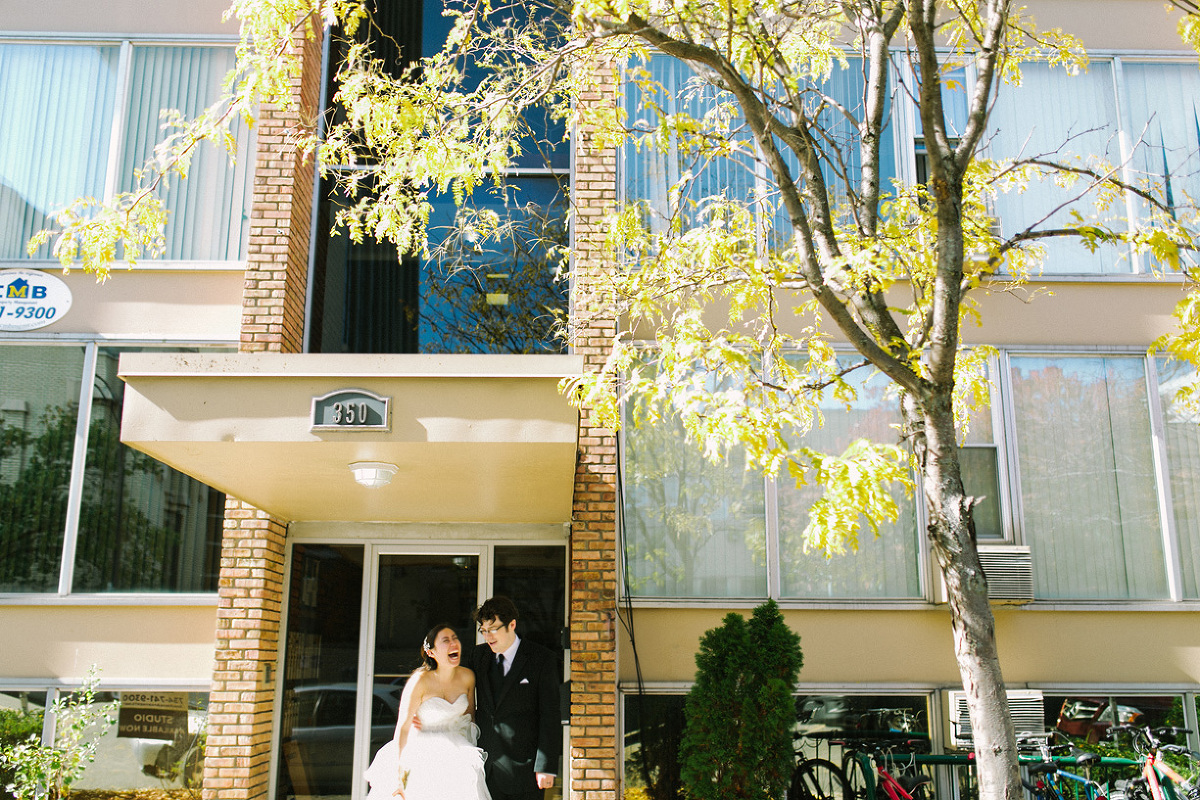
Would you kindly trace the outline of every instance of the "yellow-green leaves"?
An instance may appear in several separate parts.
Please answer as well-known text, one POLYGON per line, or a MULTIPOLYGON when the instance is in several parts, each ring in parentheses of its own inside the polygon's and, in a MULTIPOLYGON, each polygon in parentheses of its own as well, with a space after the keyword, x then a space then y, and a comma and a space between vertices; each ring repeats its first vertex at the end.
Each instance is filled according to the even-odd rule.
POLYGON ((823 487, 823 496, 814 503, 809 512, 810 520, 804 534, 806 549, 833 554, 856 550, 864 527, 873 535, 878 535, 880 523, 896 521, 900 509, 891 491, 897 485, 911 492, 911 455, 899 446, 860 439, 853 442, 840 457, 807 450, 813 481, 823 487))

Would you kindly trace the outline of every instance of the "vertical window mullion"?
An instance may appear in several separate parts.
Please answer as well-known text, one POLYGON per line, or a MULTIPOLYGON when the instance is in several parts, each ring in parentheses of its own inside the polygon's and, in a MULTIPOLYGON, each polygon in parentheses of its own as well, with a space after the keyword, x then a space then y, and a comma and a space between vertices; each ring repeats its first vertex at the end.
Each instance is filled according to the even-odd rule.
MULTIPOLYGON (((1121 58, 1115 56, 1112 60, 1115 101, 1117 113, 1117 123, 1118 141, 1121 153, 1121 178, 1129 186, 1134 186, 1138 180, 1133 167, 1133 150, 1130 138, 1131 127, 1128 106, 1125 100, 1126 89, 1121 58)), ((1127 228, 1131 234, 1136 229, 1138 212, 1135 197, 1131 189, 1123 192, 1126 210, 1127 228)), ((1127 245, 1132 273, 1142 273, 1145 269, 1143 258, 1132 246, 1127 245)))
POLYGON ((1182 567, 1180 560, 1168 465, 1166 440, 1156 361, 1151 356, 1146 359, 1147 393, 1149 404, 1155 476, 1158 493, 1158 500, 1169 594, 1171 600, 1178 601, 1183 598, 1182 567))
POLYGON ((1024 516, 1021 492, 1021 479, 1017 453, 1015 414, 1012 398, 1011 369, 1008 351, 1001 351, 998 357, 999 367, 997 375, 1001 405, 1000 411, 1002 424, 1001 431, 1003 438, 1003 468, 1007 475, 1006 495, 1010 511, 1011 533, 1014 544, 1027 544, 1024 529, 1024 516))
POLYGON ((92 399, 98 348, 96 342, 89 342, 86 347, 81 385, 68 495, 62 560, 60 565, 59 594, 64 596, 71 594, 81 509, 92 399))
POLYGON ((121 174, 127 118, 127 110, 130 100, 131 83, 132 44, 128 41, 122 41, 111 126, 111 132, 104 191, 104 197, 111 197, 117 192, 121 182, 121 174))
POLYGON ((1008 456, 1011 451, 1007 444, 1009 429, 1005 423, 1007 404, 1006 399, 1010 394, 1004 379, 1007 366, 1001 355, 997 354, 989 360, 989 403, 992 425, 992 444, 996 450, 996 458, 1000 495, 997 499, 1000 509, 1000 518, 1004 541, 1013 544, 1019 544, 1016 528, 1016 508, 1013 504, 1013 489, 1015 477, 1008 456))
POLYGON ((1186 735, 1188 747, 1193 750, 1200 749, 1200 734, 1196 733, 1200 730, 1200 721, 1197 713, 1196 700, 1197 694, 1193 692, 1185 692, 1182 699, 1184 723, 1183 727, 1188 731, 1186 735))

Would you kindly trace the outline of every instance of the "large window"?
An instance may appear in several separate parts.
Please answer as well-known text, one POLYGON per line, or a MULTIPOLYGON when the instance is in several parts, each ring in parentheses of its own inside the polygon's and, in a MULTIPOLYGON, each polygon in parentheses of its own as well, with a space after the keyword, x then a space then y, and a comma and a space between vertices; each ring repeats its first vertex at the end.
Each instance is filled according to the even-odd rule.
MULTIPOLYGON (((920 740, 929 736, 928 696, 924 695, 860 694, 810 694, 795 696, 796 721, 794 730, 798 758, 817 757, 842 765, 843 740, 902 734, 907 738, 920 740)), ((623 696, 623 770, 626 796, 651 800, 676 800, 683 797, 679 754, 685 726, 685 694, 628 693, 623 696)))
MULTIPOLYGON (((1075 76, 1037 61, 1023 65, 1021 86, 1003 86, 991 113, 986 156, 997 159, 1039 159, 1074 166, 1095 162, 1131 184, 1151 190, 1168 204, 1200 192, 1200 129, 1193 97, 1200 95, 1200 75, 1192 62, 1125 58, 1093 59, 1089 69, 1075 76)), ((754 158, 748 135, 730 96, 697 81, 689 67, 659 54, 630 70, 625 109, 635 132, 653 123, 650 109, 691 116, 714 141, 733 140, 743 145, 735 154, 698 153, 673 140, 666 147, 647 144, 625 148, 623 182, 627 202, 643 202, 652 230, 661 231, 672 216, 694 219, 698 200, 720 194, 739 200, 772 196, 768 173, 754 158)), ((1114 194, 1098 212, 1083 179, 1068 185, 1047 173, 997 196, 993 208, 1003 234, 1010 237, 1029 228, 1046 229, 1073 222, 1075 212, 1123 230, 1129 217, 1143 219, 1149 210, 1135 195, 1114 194)), ((1131 255, 1127 247, 1104 245, 1092 252, 1074 240, 1050 238, 1040 243, 1047 255, 1041 270, 1046 274, 1100 274, 1146 272, 1156 266, 1131 255)), ((891 177, 902 174, 921 182, 925 178, 923 137, 919 120, 911 107, 900 103, 881 145, 882 191, 891 192, 891 177)), ((844 169, 852 176, 859 168, 853 130, 846 118, 827 109, 815 118, 848 155, 849 163, 823 162, 822 168, 835 200, 845 189, 844 169)), ((856 118, 862 114, 862 68, 853 57, 815 89, 836 101, 839 109, 856 118)), ((958 69, 946 86, 947 113, 953 135, 965 123, 966 91, 973 77, 958 69)), ((774 221, 781 242, 791 234, 782 213, 774 221)))
MULTIPOLYGON (((143 45, 129 42, 98 44, 1 42, 0 49, 0 140, 6 143, 0 154, 0 259, 27 259, 25 244, 33 233, 53 225, 54 214, 78 197, 102 197, 131 188, 135 171, 145 164, 165 134, 163 113, 173 108, 192 118, 217 99, 225 73, 234 65, 233 48, 218 46, 143 45)), ((225 153, 205 144, 195 152, 186 181, 173 180, 158 190, 170 214, 164 258, 182 260, 241 260, 246 246, 252 136, 244 129, 238 133, 238 160, 233 167, 225 153)), ((49 247, 43 247, 34 258, 50 258, 49 247)))
MULTIPOLYGON (((778 189, 764 161, 758 157, 750 133, 730 93, 721 91, 700 79, 686 63, 658 53, 627 69, 631 78, 624 105, 635 139, 625 149, 623 180, 626 201, 642 204, 645 221, 653 233, 665 233, 675 219, 686 227, 703 219, 706 202, 717 196, 739 202, 760 203, 759 218, 771 241, 782 243, 792 239, 789 213, 783 208, 778 189), (693 119, 697 133, 690 142, 672 134, 665 146, 654 136, 641 137, 659 123, 659 114, 693 119)), ((856 172, 861 168, 855 122, 864 112, 865 82, 861 59, 848 56, 846 67, 836 66, 828 78, 805 88, 805 111, 823 131, 827 140, 840 143, 846 160, 823 159, 819 167, 835 203, 846 195, 848 185, 857 188, 856 172)), ((891 180, 898 174, 894 126, 890 126, 881 144, 881 187, 885 193, 891 192, 891 180)), ((788 148, 781 148, 786 163, 799 182, 799 160, 788 148)))
MULTIPOLYGON (((983 498, 976 510, 976 530, 981 546, 1014 546, 1030 550, 1034 599, 1065 601, 1200 600, 1200 427, 1192 411, 1176 400, 1176 390, 1197 380, 1195 370, 1177 362, 1138 355, 1003 352, 991 407, 975 412, 959 453, 967 493, 983 498)), ((921 599, 930 591, 922 580, 919 501, 898 493, 899 521, 883 527, 878 538, 863 534, 858 552, 827 557, 821 552, 807 552, 803 534, 819 486, 796 487, 788 477, 766 484, 758 473, 745 470, 738 450, 724 462, 708 462, 676 422, 634 425, 634 409, 626 408, 623 511, 626 586, 630 596, 646 598, 759 598, 777 584, 772 595, 784 600, 921 599)), ((829 403, 823 408, 824 424, 809 431, 803 443, 822 452, 841 453, 855 438, 897 442, 898 404, 882 377, 862 369, 852 404, 829 403)))
MULTIPOLYGON (((625 425, 623 516, 626 586, 633 597, 701 597, 758 598, 767 596, 770 564, 779 564, 779 597, 792 599, 921 598, 916 503, 897 487, 898 521, 882 526, 879 537, 864 531, 856 551, 830 556, 808 546, 804 535, 810 506, 820 496, 819 486, 797 487, 785 476, 770 484, 758 472, 746 469, 743 451, 735 448, 725 459, 715 462, 705 457, 676 420, 636 425, 636 408, 627 407, 625 425), (768 496, 773 497, 774 513, 768 514, 768 496)), ((810 431, 804 443, 819 451, 840 455, 856 439, 898 442, 899 405, 883 377, 863 368, 848 376, 857 393, 850 405, 831 399, 823 404, 824 425, 810 431)))
POLYGON ((1168 596, 1151 430, 1151 410, 1147 395, 1144 357, 1066 357, 1014 356, 1011 360, 1012 397, 1025 538, 1032 549, 1037 597, 1090 599, 1159 598, 1168 596))
MULTIPOLYGON (((1022 85, 1002 89, 992 114, 989 155, 999 158, 1040 158, 1077 166, 1087 159, 1101 159, 1125 181, 1148 188, 1168 203, 1196 195, 1199 133, 1195 124, 1195 105, 1190 99, 1200 93, 1200 77, 1193 63, 1122 58, 1110 60, 1093 59, 1087 71, 1074 76, 1043 63, 1024 64, 1022 85)), ((1078 210, 1086 219, 1098 214, 1092 201, 1079 202, 1087 182, 1083 181, 1067 186, 1049 176, 998 196, 995 209, 1005 234, 1010 236, 1030 226, 1053 227, 1058 223, 1070 224, 1070 213, 1078 210)), ((1093 253, 1075 243, 1050 240, 1044 243, 1047 256, 1043 267, 1044 273, 1124 273, 1147 270, 1153 265, 1136 263, 1125 247, 1101 246, 1093 253)), ((1131 195, 1115 197, 1100 219, 1120 229, 1131 212, 1136 218, 1148 213, 1145 204, 1131 195)))
MULTIPOLYGON (((807 546, 804 533, 809 521, 808 510, 820 495, 820 486, 797 487, 791 480, 781 479, 777 488, 781 562, 781 596, 785 598, 911 598, 923 595, 919 577, 919 551, 915 500, 897 486, 893 491, 900 510, 897 522, 881 525, 879 537, 864 529, 860 536, 857 551, 833 556, 807 546)), ((893 443, 898 441, 899 405, 894 391, 889 391, 890 381, 880 374, 862 369, 848 377, 857 393, 849 405, 827 397, 822 403, 823 425, 810 431, 804 444, 820 452, 840 455, 857 439, 893 443)))
POLYGON ((96 345, 0 345, 0 593, 215 592, 225 496, 122 444, 119 439, 124 384, 117 376, 118 355, 129 348, 96 345))
MULTIPOLYGON (((131 797, 199 798, 207 738, 209 693, 158 688, 150 690, 97 691, 94 697, 95 710, 108 712, 115 724, 95 723, 84 735, 97 741, 95 760, 86 766, 79 780, 72 785, 72 794, 103 800, 131 797)), ((66 699, 68 689, 44 688, 32 689, 0 689, 0 746, 26 741, 31 735, 43 739, 56 726, 44 724, 49 720, 64 726, 63 720, 54 720, 55 700, 66 699)), ((14 775, 0 768, 0 800, 12 798, 3 788, 11 782, 14 775)))

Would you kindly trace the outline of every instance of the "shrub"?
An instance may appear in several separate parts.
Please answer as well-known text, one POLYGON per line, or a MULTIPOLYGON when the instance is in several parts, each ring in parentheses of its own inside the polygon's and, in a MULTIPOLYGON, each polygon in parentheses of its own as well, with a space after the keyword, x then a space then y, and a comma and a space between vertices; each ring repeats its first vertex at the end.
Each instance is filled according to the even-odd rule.
POLYGON ((722 625, 705 633, 696 656, 697 670, 694 686, 688 695, 685 709, 686 723, 681 747, 682 777, 685 793, 695 800, 773 800, 785 795, 794 763, 792 732, 795 721, 793 688, 803 662, 799 636, 788 628, 774 600, 756 608, 749 623, 738 613, 727 614, 722 625))

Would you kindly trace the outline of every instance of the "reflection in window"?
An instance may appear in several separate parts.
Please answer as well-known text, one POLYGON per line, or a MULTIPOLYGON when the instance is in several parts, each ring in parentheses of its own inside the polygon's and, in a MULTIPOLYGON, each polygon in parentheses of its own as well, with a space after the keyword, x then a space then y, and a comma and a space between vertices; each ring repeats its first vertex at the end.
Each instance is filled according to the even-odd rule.
POLYGON ((224 495, 122 444, 119 439, 124 384, 117 376, 118 349, 97 347, 94 378, 85 369, 85 349, 77 346, 0 346, 0 592, 53 592, 59 588, 65 536, 76 538, 72 592, 215 592, 224 509, 224 495), (85 464, 75 463, 81 381, 94 380, 85 464), (78 528, 67 531, 68 506, 78 502, 78 528), (77 497, 71 497, 71 473, 85 470, 77 497))
POLYGON ((124 383, 116 376, 120 349, 102 348, 98 353, 94 383, 83 496, 73 585, 74 591, 154 591, 199 592, 216 590, 225 495, 119 442, 124 383))
MULTIPOLYGON (((318 207, 312 264, 307 350, 322 353, 531 354, 566 352, 565 327, 569 286, 565 253, 568 242, 567 209, 570 151, 563 143, 565 124, 540 107, 523 115, 528 134, 518 141, 523 151, 499 178, 502 188, 487 180, 457 207, 451 194, 430 190, 422 197, 432 205, 427 231, 428 251, 402 254, 394 244, 373 241, 352 242, 343 230, 334 230, 339 212, 358 202, 339 181, 356 181, 359 193, 373 192, 370 175, 356 167, 331 165, 333 178, 324 180, 318 207), (480 235, 484 230, 498 230, 497 236, 480 235)), ((442 49, 452 21, 440 0, 380 5, 371 11, 372 24, 359 27, 358 38, 368 37, 388 73, 397 79, 422 56, 429 56, 442 49)), ((346 43, 334 41, 327 75, 329 96, 334 96, 336 68, 347 53, 346 43)), ((521 9, 497 9, 493 21, 498 25, 520 24, 521 9)), ((344 109, 331 110, 335 122, 344 120, 344 109)), ((477 71, 473 64, 465 64, 468 77, 477 71)))
POLYGON ((1158 376, 1159 398, 1162 410, 1172 505, 1182 577, 1182 593, 1184 597, 1194 599, 1200 596, 1200 422, 1195 411, 1177 398, 1177 392, 1182 388, 1196 385, 1197 377, 1195 370, 1187 363, 1166 359, 1158 359, 1156 363, 1158 376))
POLYGON ((1026 540, 1032 548, 1036 593, 1039 598, 1106 599, 1166 597, 1167 588, 1143 358, 1013 357, 1011 362, 1016 441, 1026 540))
MULTIPOLYGON (((1138 63, 1128 59, 1122 59, 1122 77, 1125 87, 1123 101, 1128 113, 1133 156, 1130 167, 1137 180, 1153 186, 1157 196, 1169 204, 1184 203, 1200 194, 1200 130, 1196 123, 1200 116, 1195 98, 1200 95, 1200 76, 1193 63, 1183 62, 1138 63)), ((1135 197, 1132 201, 1140 214, 1149 214, 1146 202, 1135 197)))
MULTIPOLYGON (((915 597, 920 595, 915 499, 897 486, 893 491, 901 512, 896 523, 881 525, 878 538, 864 528, 860 536, 858 550, 828 557, 821 551, 805 552, 804 531, 808 524, 808 509, 820 495, 820 486, 796 486, 791 480, 780 479, 778 492, 782 582, 782 597, 825 598, 882 597, 915 597)), ((850 406, 832 398, 822 401, 823 425, 813 427, 804 438, 804 445, 823 453, 842 454, 852 442, 862 438, 877 442, 898 442, 899 406, 885 376, 868 370, 859 370, 848 377, 858 394, 850 406)))
POLYGON ((208 694, 196 692, 126 692, 96 694, 99 702, 120 702, 117 727, 99 740, 95 762, 87 768, 82 778, 73 788, 116 794, 141 790, 159 790, 170 796, 184 797, 197 794, 202 783, 208 720, 208 694), (143 709, 152 712, 155 722, 149 726, 141 721, 147 715, 134 713, 143 709))
MULTIPOLYGON (((9 689, 0 692, 0 749, 26 741, 32 736, 38 737, 42 735, 48 697, 48 691, 25 691, 9 689)), ((4 765, 0 765, 0 797, 10 798, 3 788, 13 782, 14 774, 13 770, 4 765)))
MULTIPOLYGON (((360 605, 346 602, 344 598, 361 596, 363 576, 363 546, 297 545, 293 549, 288 587, 285 656, 281 679, 283 697, 279 730, 279 754, 276 798, 305 800, 322 795, 350 795, 354 780, 354 712, 359 662, 360 605)), ((399 701, 398 690, 381 698, 392 707, 390 721, 382 726, 384 743, 393 731, 399 701)))
MULTIPOLYGON (((795 696, 797 751, 803 757, 820 757, 841 766, 845 756, 844 741, 901 736, 905 741, 929 739, 928 698, 924 695, 814 695, 795 696)), ((623 697, 623 764, 627 796, 644 797, 648 800, 675 800, 681 797, 679 751, 685 722, 684 709, 686 698, 683 694, 631 694, 623 697)))
POLYGON ((0 592, 52 592, 58 589, 81 382, 84 366, 84 348, 76 346, 0 346, 0 592))
MULTIPOLYGON (((661 116, 684 115, 696 121, 699 129, 710 141, 709 150, 719 151, 730 142, 739 142, 739 149, 734 153, 694 152, 695 146, 672 134, 666 146, 649 143, 626 146, 623 170, 626 194, 631 201, 643 203, 648 227, 656 234, 665 233, 676 218, 686 227, 697 224, 706 200, 720 196, 736 202, 753 202, 768 198, 774 205, 762 217, 773 229, 772 241, 781 246, 792 238, 791 223, 769 171, 756 159, 749 131, 734 106, 733 97, 700 79, 684 61, 661 55, 652 55, 643 63, 631 66, 624 107, 634 130, 644 132, 659 124, 661 116)), ((849 56, 845 67, 835 64, 829 78, 801 88, 805 112, 822 133, 816 137, 837 144, 846 160, 822 157, 820 167, 833 200, 846 197, 849 187, 857 188, 856 172, 860 169, 855 119, 862 119, 865 87, 861 59, 849 56), (837 110, 825 101, 826 96, 837 102, 837 110)), ((895 144, 889 129, 880 144, 881 190, 887 194, 897 173, 895 144)), ((797 156, 785 146, 780 150, 793 177, 801 174, 797 156)), ((891 90, 885 92, 885 101, 890 107, 891 90)), ((786 93, 777 87, 780 98, 786 93)))
MULTIPOLYGON (((208 725, 208 693, 157 689, 144 691, 96 692, 94 698, 98 711, 107 707, 117 724, 110 726, 99 723, 84 735, 97 741, 95 757, 72 787, 72 796, 103 798, 132 797, 199 798, 202 781, 208 725)), ((48 703, 54 701, 55 691, 0 691, 0 747, 27 740, 32 736, 42 739, 48 703)), ((13 775, 0 767, 0 786, 10 783, 13 775)), ((59 730, 66 730, 63 720, 58 719, 59 730)), ((0 790, 0 797, 9 797, 0 790)))

